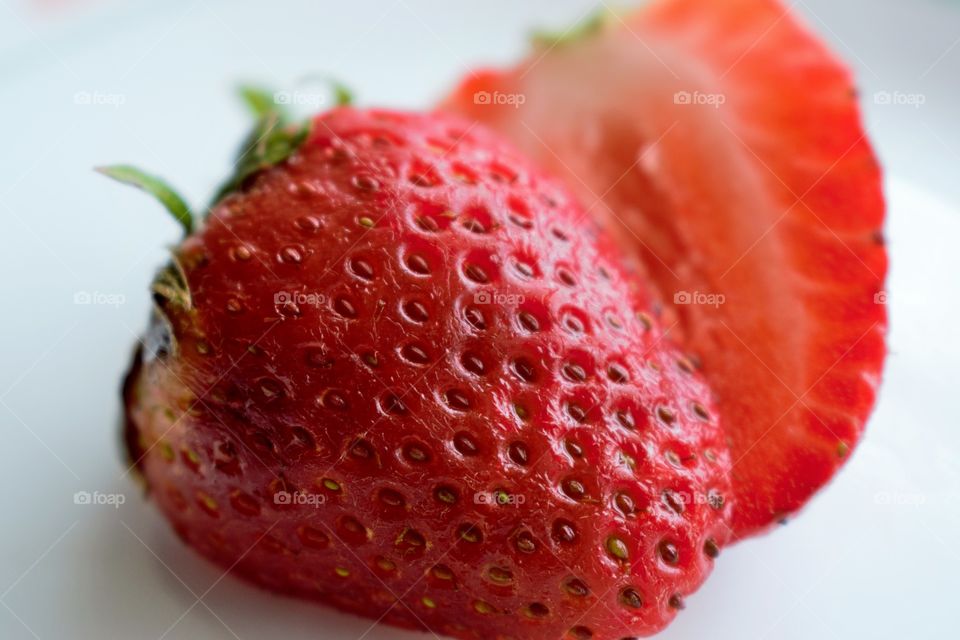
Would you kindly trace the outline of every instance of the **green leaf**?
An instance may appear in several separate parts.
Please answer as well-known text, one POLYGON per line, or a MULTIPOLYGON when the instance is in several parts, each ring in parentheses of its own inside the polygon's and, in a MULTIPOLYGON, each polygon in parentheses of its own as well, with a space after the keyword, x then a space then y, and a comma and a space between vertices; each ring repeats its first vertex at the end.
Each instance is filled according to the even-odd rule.
POLYGON ((112 165, 114 166, 97 167, 96 171, 122 183, 134 186, 154 196, 178 222, 184 230, 186 236, 194 230, 194 216, 189 207, 181 196, 163 180, 157 177, 146 173, 132 166, 126 165, 112 165))
POLYGON ((240 188, 246 179, 259 171, 282 162, 292 155, 307 138, 310 132, 312 120, 306 120, 303 124, 288 125, 284 126, 281 115, 273 111, 260 118, 242 145, 238 155, 234 174, 218 191, 214 199, 215 203, 230 193, 240 188))

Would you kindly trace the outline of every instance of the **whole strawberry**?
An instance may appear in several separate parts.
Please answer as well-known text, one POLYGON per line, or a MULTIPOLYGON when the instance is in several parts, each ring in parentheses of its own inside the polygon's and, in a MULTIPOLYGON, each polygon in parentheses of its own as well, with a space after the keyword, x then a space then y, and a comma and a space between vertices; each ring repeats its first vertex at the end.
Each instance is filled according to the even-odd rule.
POLYGON ((198 229, 174 193, 124 167, 107 171, 159 194, 190 232, 154 285, 157 315, 125 387, 127 443, 153 497, 184 541, 223 567, 269 589, 319 600, 370 618, 462 638, 622 638, 653 633, 666 625, 705 578, 728 535, 730 459, 705 386, 689 362, 671 346, 652 314, 647 294, 629 283, 619 256, 564 189, 487 131, 452 117, 337 108, 301 128, 263 128, 220 198, 198 229))

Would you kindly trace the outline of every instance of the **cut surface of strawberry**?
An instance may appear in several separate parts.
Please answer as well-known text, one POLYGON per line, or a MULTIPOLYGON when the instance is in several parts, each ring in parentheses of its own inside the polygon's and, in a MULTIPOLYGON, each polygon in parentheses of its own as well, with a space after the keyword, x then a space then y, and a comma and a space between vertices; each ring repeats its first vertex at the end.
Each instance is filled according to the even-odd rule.
POLYGON ((761 531, 800 509, 837 471, 859 439, 875 399, 885 354, 886 317, 883 286, 888 262, 881 231, 884 215, 880 169, 863 130, 849 72, 779 3, 772 0, 660 0, 629 16, 610 16, 594 32, 543 44, 515 69, 482 71, 468 78, 442 106, 497 128, 543 165, 566 177, 585 205, 633 251, 660 292, 664 319, 712 385, 731 446, 735 494, 734 535, 741 538, 761 531))

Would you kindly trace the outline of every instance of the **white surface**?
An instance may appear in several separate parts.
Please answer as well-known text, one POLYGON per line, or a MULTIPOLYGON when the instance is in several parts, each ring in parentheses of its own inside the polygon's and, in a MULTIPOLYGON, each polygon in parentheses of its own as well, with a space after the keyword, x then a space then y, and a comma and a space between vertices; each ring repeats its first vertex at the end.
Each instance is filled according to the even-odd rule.
MULTIPOLYGON (((149 305, 146 286, 178 231, 149 199, 92 175, 91 165, 131 160, 174 179, 194 202, 203 201, 223 172, 247 121, 229 91, 236 80, 251 78, 288 86, 305 73, 321 71, 347 78, 366 103, 428 106, 470 62, 509 60, 522 50, 522 36, 533 24, 565 24, 593 4, 579 0, 445 3, 408 0, 336 3, 336 11, 308 2, 242 3, 223 0, 83 3, 50 16, 10 0, 0 0, 0 145, 0 267, 0 425, 4 439, 0 451, 0 639, 190 638, 325 638, 341 640, 423 638, 249 588, 199 560, 175 540, 163 521, 121 474, 116 432, 118 383, 149 305), (128 501, 120 507, 74 505, 75 491, 123 493, 128 501), (73 304, 77 291, 123 297, 118 306, 73 304), (123 97, 121 106, 76 104, 76 92, 123 97)), ((960 375, 960 342, 957 338, 960 204, 956 77, 960 76, 960 10, 942 3, 808 0, 798 6, 859 69, 872 133, 889 172, 892 324, 891 353, 881 400, 865 441, 844 473, 796 520, 774 535, 726 550, 711 578, 663 639, 918 639, 956 637, 954 614, 960 571, 960 450, 955 388, 960 375), (871 96, 880 89, 925 96, 921 108, 874 104, 871 96)))

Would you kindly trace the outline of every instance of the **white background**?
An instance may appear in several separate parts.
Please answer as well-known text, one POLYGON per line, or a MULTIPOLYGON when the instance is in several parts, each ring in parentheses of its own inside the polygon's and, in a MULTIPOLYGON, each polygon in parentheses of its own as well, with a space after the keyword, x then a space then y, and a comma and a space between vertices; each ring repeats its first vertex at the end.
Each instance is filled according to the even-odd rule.
MULTIPOLYGON (((239 79, 290 86, 308 72, 332 73, 350 82, 364 104, 428 107, 473 63, 510 61, 522 52, 525 33, 534 25, 567 25, 595 4, 585 0, 435 2, 412 0, 346 2, 190 0, 94 2, 0 0, 0 434, 0 639, 256 638, 420 638, 315 606, 270 595, 225 577, 184 548, 123 472, 117 439, 118 384, 148 309, 147 284, 179 231, 151 200, 91 173, 96 164, 129 160, 171 178, 195 203, 204 202, 229 165, 229 158, 248 123, 231 90, 239 79), (79 490, 124 493, 123 507, 74 505, 73 494, 79 490), (111 295, 123 304, 74 305, 77 292, 111 295), (123 105, 75 103, 77 92, 122 98, 123 105)), ((892 350, 881 399, 865 441, 847 468, 800 518, 769 536, 725 550, 712 577, 662 639, 907 639, 956 637, 956 600, 960 592, 960 415, 958 408, 960 285, 960 125, 957 121, 960 68, 960 6, 944 1, 808 0, 793 3, 857 70, 871 131, 888 172, 892 350), (919 95, 926 101, 919 107, 875 104, 877 90, 919 95)))

